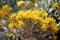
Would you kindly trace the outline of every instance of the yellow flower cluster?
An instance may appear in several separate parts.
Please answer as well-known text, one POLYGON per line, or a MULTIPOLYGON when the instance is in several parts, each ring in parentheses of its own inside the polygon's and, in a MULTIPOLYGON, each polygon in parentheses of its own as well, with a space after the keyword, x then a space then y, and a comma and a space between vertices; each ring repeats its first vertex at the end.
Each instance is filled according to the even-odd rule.
POLYGON ((14 23, 10 23, 9 25, 8 23, 8 28, 12 29, 13 27, 14 29, 15 25, 14 23))
POLYGON ((18 6, 22 7, 24 3, 23 1, 18 1, 17 4, 18 6))
POLYGON ((19 20, 15 23, 10 23, 8 24, 8 28, 12 29, 16 28, 20 29, 24 26, 24 22, 21 20, 19 20))
POLYGON ((22 28, 22 27, 24 24, 24 22, 20 20, 18 20, 18 24, 17 22, 18 28, 22 28))
POLYGON ((59 3, 58 5, 58 2, 54 2, 56 3, 53 3, 53 6, 54 8, 58 7, 59 3))
MULTIPOLYGON (((48 13, 45 10, 32 10, 35 9, 35 7, 38 8, 39 5, 38 5, 38 3, 35 2, 34 4, 31 1, 24 2, 24 1, 19 1, 17 2, 17 6, 22 7, 22 5, 24 10, 17 11, 16 13, 11 13, 11 14, 9 14, 11 12, 12 8, 6 4, 6 5, 3 5, 3 7, 0 9, 0 19, 5 19, 5 17, 8 23, 6 26, 8 26, 9 30, 14 29, 14 30, 12 30, 14 33, 20 31, 20 29, 26 30, 24 28, 27 27, 26 29, 30 27, 33 25, 35 27, 35 24, 38 25, 37 27, 38 27, 44 31, 51 31, 53 33, 57 32, 59 29, 56 22, 55 19, 49 16, 48 15, 48 13), (29 10, 25 10, 26 7, 23 6, 33 6, 34 8, 29 10), (18 30, 16 31, 16 29, 18 30), (6 17, 6 16, 8 16, 6 17), (31 24, 31 25, 30 25, 31 24), (27 26, 28 26, 28 27, 27 26)), ((51 5, 55 8, 57 8, 59 4, 58 4, 58 2, 56 2, 51 5)), ((13 37, 13 34, 10 33, 7 34, 7 37, 11 38, 11 37, 13 37)), ((53 35, 53 40, 56 40, 57 36, 53 35)), ((42 4, 44 0, 40 0, 42 4)), ((29 8, 29 7, 28 7, 29 8)), ((31 7, 32 8, 32 7, 31 7)), ((30 30, 30 29, 29 29, 30 30)), ((33 30, 32 31, 33 31, 33 30)), ((27 31, 28 32, 28 31, 27 31)))
POLYGON ((12 13, 9 18, 11 20, 12 20, 16 17, 16 13, 12 13))
POLYGON ((12 33, 8 33, 6 36, 9 38, 13 37, 13 34, 12 33))
POLYGON ((6 4, 5 6, 4 4, 2 8, 3 12, 9 13, 12 9, 11 7, 6 4))
MULTIPOLYGON (((24 20, 30 21, 28 20, 30 20, 35 23, 37 23, 37 22, 41 25, 40 28, 44 30, 48 30, 47 29, 52 31, 53 32, 59 31, 58 30, 58 28, 56 24, 55 19, 54 19, 50 17, 48 17, 48 15, 46 11, 44 10, 26 10, 22 11, 18 11, 17 13, 14 13, 9 16, 10 20, 13 20, 11 19, 16 20, 17 24, 16 24, 20 29, 24 24, 25 26, 24 22, 25 24, 24 20)), ((33 25, 33 24, 32 23, 32 25, 33 25)), ((12 27, 11 26, 11 28, 12 28, 12 27)))
POLYGON ((43 19, 42 22, 43 23, 41 27, 43 30, 46 29, 48 29, 54 32, 58 31, 58 28, 54 19, 50 17, 43 19))
POLYGON ((6 13, 10 13, 12 9, 11 7, 7 5, 3 5, 3 6, 0 10, 0 17, 4 17, 3 18, 8 14, 6 13))

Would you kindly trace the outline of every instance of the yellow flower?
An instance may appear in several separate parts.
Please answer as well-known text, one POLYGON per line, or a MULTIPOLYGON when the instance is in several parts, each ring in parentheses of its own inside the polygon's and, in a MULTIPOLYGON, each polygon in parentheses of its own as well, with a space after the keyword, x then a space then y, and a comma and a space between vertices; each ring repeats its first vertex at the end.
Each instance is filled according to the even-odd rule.
POLYGON ((16 15, 16 13, 12 13, 9 18, 11 20, 15 19, 16 15))
POLYGON ((58 7, 59 3, 58 5, 58 2, 54 2, 56 3, 53 3, 53 6, 54 8, 58 7))
POLYGON ((5 18, 5 14, 1 9, 0 12, 0 17, 5 18))
POLYGON ((20 1, 16 3, 18 4, 17 5, 21 7, 22 5, 23 7, 24 1, 20 1))
POLYGON ((54 21, 56 20, 50 17, 49 20, 49 22, 52 24, 57 22, 54 21))
POLYGON ((2 9, 5 14, 6 12, 6 14, 10 12, 12 9, 11 7, 7 5, 3 5, 2 9))
POLYGON ((17 15, 15 19, 18 20, 20 19, 20 16, 17 15))
POLYGON ((44 20, 44 18, 40 21, 42 21, 42 23, 48 24, 49 22, 49 18, 45 18, 44 20))
POLYGON ((9 25, 8 23, 8 28, 13 29, 15 27, 14 23, 10 23, 9 25))
POLYGON ((26 19, 30 19, 31 16, 29 12, 28 14, 28 11, 25 11, 22 15, 22 17, 26 19))
POLYGON ((13 37, 13 34, 11 33, 7 34, 6 36, 9 38, 13 37))
POLYGON ((47 28, 47 25, 46 24, 42 24, 41 28, 44 30, 48 29, 47 28))
POLYGON ((19 29, 20 28, 24 25, 24 22, 21 20, 18 20, 18 25, 17 23, 19 29))
POLYGON ((22 13, 19 12, 19 14, 18 12, 15 19, 18 20, 22 18, 22 13))
POLYGON ((44 10, 40 10, 40 16, 43 17, 48 16, 48 13, 44 10))
POLYGON ((56 32, 60 29, 56 26, 53 26, 50 28, 53 32, 56 32))
POLYGON ((32 15, 32 19, 36 21, 40 18, 36 15, 32 15))

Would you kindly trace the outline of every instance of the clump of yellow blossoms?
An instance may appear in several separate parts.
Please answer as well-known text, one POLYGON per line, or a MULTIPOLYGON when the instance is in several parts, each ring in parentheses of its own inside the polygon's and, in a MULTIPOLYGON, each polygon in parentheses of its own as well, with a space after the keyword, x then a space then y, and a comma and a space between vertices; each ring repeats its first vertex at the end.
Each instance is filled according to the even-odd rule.
POLYGON ((24 1, 19 1, 18 0, 17 5, 21 7, 22 5, 23 7, 24 1))
POLYGON ((3 6, 0 10, 0 17, 2 17, 3 18, 11 12, 12 8, 6 4, 7 5, 3 5, 3 6))
POLYGON ((24 25, 24 22, 20 20, 19 19, 17 24, 19 29, 20 28, 24 25))
MULTIPOLYGON (((25 27, 26 23, 27 25, 26 21, 28 21, 29 24, 30 22, 29 21, 33 22, 33 24, 32 25, 36 23, 39 23, 40 26, 39 27, 44 30, 49 30, 53 32, 59 31, 58 30, 58 28, 56 24, 55 19, 54 19, 50 17, 48 17, 48 15, 46 11, 44 10, 39 10, 41 11, 37 10, 26 10, 22 11, 18 11, 15 15, 15 13, 10 15, 9 17, 12 22, 12 18, 15 23, 16 26, 17 24, 17 27, 21 28, 21 27, 25 27), (17 22, 17 23, 16 24, 16 22, 17 22), (25 26, 23 26, 23 25, 24 25, 25 26)), ((13 24, 9 26, 11 27, 12 28, 13 28, 13 24)))
POLYGON ((9 19, 13 20, 16 16, 16 13, 12 13, 9 18, 9 19))
POLYGON ((53 3, 53 6, 54 8, 58 7, 59 3, 58 5, 58 2, 54 2, 56 3, 53 3))
MULTIPOLYGON (((31 34, 29 33, 35 31, 33 28, 37 27, 42 30, 45 31, 51 31, 49 32, 54 33, 58 31, 59 29, 55 20, 55 19, 47 15, 49 14, 44 10, 30 10, 32 9, 28 10, 24 10, 18 11, 15 13, 13 13, 9 14, 12 9, 12 8, 7 5, 5 5, 1 8, 3 9, 0 9, 0 18, 6 18, 7 16, 7 19, 6 19, 8 23, 6 26, 9 28, 9 32, 11 30, 14 32, 12 33, 17 33, 21 31, 22 29, 23 33, 31 34)), ((23 4, 24 3, 20 1, 18 4, 17 2, 18 6, 22 6, 23 4)), ((9 38, 13 36, 14 35, 10 33, 6 35, 8 36, 6 37, 10 37, 9 38)), ((55 7, 57 7, 58 3, 57 3, 53 5, 57 6, 55 7)), ((54 36, 54 40, 56 37, 57 36, 54 36)))
POLYGON ((2 9, 4 13, 5 12, 9 13, 12 9, 11 7, 6 4, 7 5, 3 5, 2 9))
POLYGON ((9 28, 11 29, 15 27, 14 23, 10 23, 8 26, 8 28, 9 28))
POLYGON ((9 38, 13 37, 13 34, 12 33, 8 33, 7 36, 9 38))

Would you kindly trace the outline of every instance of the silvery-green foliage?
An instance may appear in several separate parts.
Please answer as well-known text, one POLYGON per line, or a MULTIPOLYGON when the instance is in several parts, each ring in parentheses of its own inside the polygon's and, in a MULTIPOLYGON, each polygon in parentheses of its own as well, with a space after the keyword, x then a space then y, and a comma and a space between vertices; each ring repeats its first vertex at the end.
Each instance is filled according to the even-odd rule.
POLYGON ((0 40, 9 40, 11 39, 7 38, 6 34, 4 32, 0 32, 0 40))

